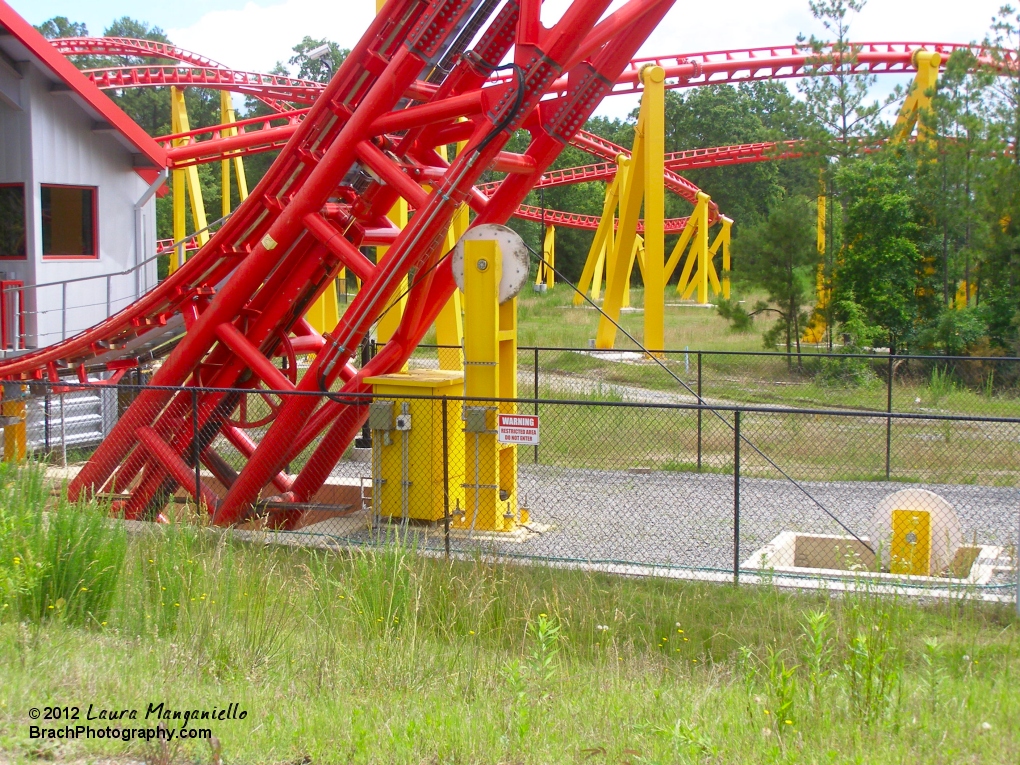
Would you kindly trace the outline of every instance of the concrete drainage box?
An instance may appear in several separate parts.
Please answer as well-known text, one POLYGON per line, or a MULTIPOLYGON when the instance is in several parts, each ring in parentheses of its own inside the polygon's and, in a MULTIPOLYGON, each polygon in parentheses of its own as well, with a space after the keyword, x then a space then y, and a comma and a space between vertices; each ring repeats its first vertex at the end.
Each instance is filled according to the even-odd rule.
POLYGON ((929 491, 911 488, 890 494, 877 505, 870 527, 870 534, 859 539, 850 536, 784 531, 753 553, 742 564, 742 570, 852 581, 863 578, 888 583, 908 581, 912 584, 939 587, 951 585, 986 585, 1008 564, 1006 551, 1000 546, 963 543, 959 521, 953 508, 945 499, 929 491))

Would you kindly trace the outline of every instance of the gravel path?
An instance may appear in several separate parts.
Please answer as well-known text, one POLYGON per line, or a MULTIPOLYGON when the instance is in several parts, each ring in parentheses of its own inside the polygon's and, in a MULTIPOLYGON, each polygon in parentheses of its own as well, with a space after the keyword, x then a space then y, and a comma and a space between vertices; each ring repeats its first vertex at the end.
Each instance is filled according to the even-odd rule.
MULTIPOLYGON (((529 508, 534 525, 548 530, 515 540, 453 538, 454 549, 478 549, 517 556, 730 570, 733 560, 733 478, 726 475, 655 471, 646 474, 521 464, 519 468, 519 492, 522 505, 529 508)), ((835 519, 859 536, 867 536, 876 505, 889 494, 909 487, 930 490, 950 501, 959 517, 965 541, 1009 547, 1016 544, 1020 495, 1019 489, 971 485, 908 484, 889 482, 807 482, 797 485, 785 480, 742 478, 740 485, 740 560, 746 560, 754 551, 784 531, 846 535, 835 519)), ((351 477, 365 473, 367 466, 341 462, 338 468, 351 477)), ((442 534, 432 531, 424 542, 430 546, 442 546, 442 534)))

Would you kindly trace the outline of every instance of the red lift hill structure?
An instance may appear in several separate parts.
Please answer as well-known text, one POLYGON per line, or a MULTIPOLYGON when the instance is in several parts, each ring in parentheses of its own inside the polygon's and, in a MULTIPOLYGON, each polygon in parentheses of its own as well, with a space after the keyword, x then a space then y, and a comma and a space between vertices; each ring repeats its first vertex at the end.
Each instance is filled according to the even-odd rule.
MULTIPOLYGON (((71 499, 104 495, 125 518, 158 520, 175 497, 195 503, 218 525, 236 524, 268 511, 279 528, 299 528, 344 490, 329 481, 334 467, 367 421, 373 432, 373 503, 383 515, 435 520, 444 515, 439 497, 448 487, 464 510, 454 522, 489 532, 510 531, 523 520, 516 496, 516 449, 539 435, 516 412, 516 300, 529 271, 529 254, 505 224, 511 216, 597 231, 580 288, 597 296, 605 278, 605 309, 611 318, 625 304, 632 266, 638 262, 646 290, 645 346, 660 348, 665 286, 678 268, 681 293, 702 301, 727 288, 729 223, 707 194, 679 174, 687 168, 768 160, 796 154, 797 146, 752 145, 663 154, 663 89, 824 73, 812 65, 812 53, 796 46, 634 59, 638 49, 671 6, 673 0, 630 0, 606 16, 611 0, 574 0, 552 28, 540 22, 541 0, 388 0, 327 85, 276 75, 241 72, 172 45, 120 38, 45 39, 0 0, 0 329, 5 459, 21 459, 31 441, 31 412, 42 381, 52 397, 96 390, 116 410, 116 385, 130 378, 147 382, 119 416, 103 415, 101 435, 67 488, 71 499), (101 91, 135 87, 170 88, 175 135, 151 138, 101 91), (644 92, 636 146, 629 151, 581 129, 605 96, 644 92), (448 422, 466 464, 437 491, 428 465, 421 481, 409 481, 400 449, 433 443, 448 422), (609 188, 602 218, 525 206, 532 188, 603 179, 609 188), (226 189, 233 173, 241 203, 208 227, 195 165, 220 161, 226 189), (189 86, 222 90, 223 125, 191 129, 181 93, 189 86), (408 358, 433 324, 441 343, 462 347, 433 371, 405 371, 408 358), (169 179, 174 189, 175 241, 156 244, 154 197, 169 179), (166 64, 80 71, 68 56, 118 55, 165 60, 166 64), (410 393, 446 394, 452 399, 444 422, 397 399, 410 393), (598 164, 566 171, 547 171, 567 143, 593 154, 598 164), (273 149, 280 155, 249 194, 243 157, 273 149), (271 109, 269 116, 236 120, 230 94, 253 96, 271 109), (335 281, 346 268, 358 278, 361 289, 340 314, 335 281), (663 219, 663 193, 667 189, 692 203, 690 218, 663 219), (157 252, 174 253, 169 276, 156 281, 157 252), (373 332, 382 343, 380 353, 367 360, 358 351, 373 332), (521 152, 507 151, 507 141, 520 129, 529 139, 521 152), (668 256, 662 247, 666 233, 681 233, 681 245, 668 256), (198 232, 184 232, 186 202, 198 232), (500 425, 521 431, 501 443, 500 425), (480 183, 490 171, 504 176, 498 182, 480 183)), ((862 44, 853 64, 854 72, 916 72, 918 84, 900 115, 907 134, 942 58, 961 46, 929 43, 862 44)), ((611 348, 615 331, 605 320, 597 343, 611 348)), ((538 279, 551 286, 552 271, 543 263, 538 279)), ((553 258, 553 235, 546 236, 545 259, 553 258)))

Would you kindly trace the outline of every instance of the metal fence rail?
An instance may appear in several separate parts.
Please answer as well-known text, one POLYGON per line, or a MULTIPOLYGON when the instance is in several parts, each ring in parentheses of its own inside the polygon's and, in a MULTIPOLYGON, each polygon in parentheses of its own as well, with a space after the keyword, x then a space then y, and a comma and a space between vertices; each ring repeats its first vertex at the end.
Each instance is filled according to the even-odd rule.
MULTIPOLYGON (((1020 503, 1020 418, 748 405, 620 401, 593 394, 572 399, 536 396, 511 402, 477 402, 454 397, 392 397, 394 412, 407 414, 407 429, 373 430, 370 449, 349 448, 318 495, 302 505, 279 503, 267 487, 266 500, 244 523, 249 528, 286 519, 295 534, 336 544, 373 545, 395 534, 408 534, 420 548, 448 554, 482 554, 633 573, 652 573, 737 581, 778 581, 837 588, 866 579, 872 587, 1012 598, 1016 586, 1020 503), (510 519, 510 533, 483 529, 477 497, 501 468, 476 459, 478 432, 472 433, 467 407, 507 407, 540 416, 540 444, 516 447, 516 488, 500 494, 496 511, 510 519)), ((61 443, 52 403, 57 397, 45 383, 33 386, 43 405, 31 406, 33 431, 45 429, 48 441, 30 435, 30 446, 43 458, 72 463, 88 458, 89 443, 61 443)), ((73 386, 81 403, 64 393, 66 419, 96 422, 95 401, 107 401, 106 423, 140 390, 134 386, 73 386)), ((219 436, 212 445, 220 458, 196 460, 195 484, 219 493, 233 470, 241 468, 244 443, 219 436)), ((275 401, 290 394, 230 390, 243 408, 247 436, 256 442, 270 422, 275 401)), ((190 486, 167 501, 183 504, 195 493, 190 486)), ((318 444, 312 442, 288 467, 301 465, 318 444)))

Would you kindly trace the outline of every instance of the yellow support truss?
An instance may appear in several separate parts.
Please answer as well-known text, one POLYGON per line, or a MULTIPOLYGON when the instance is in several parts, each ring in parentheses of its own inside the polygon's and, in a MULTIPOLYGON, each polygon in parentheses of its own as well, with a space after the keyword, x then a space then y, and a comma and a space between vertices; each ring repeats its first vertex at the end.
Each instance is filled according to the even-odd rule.
POLYGON ((926 140, 931 137, 931 129, 922 122, 918 125, 921 112, 931 109, 931 97, 936 87, 942 58, 940 53, 919 49, 914 52, 912 58, 917 71, 906 98, 900 109, 892 131, 891 141, 895 143, 905 140, 911 135, 915 127, 918 126, 918 140, 926 140))
POLYGON ((536 274, 535 285, 545 284, 547 289, 553 289, 555 282, 555 225, 549 225, 546 228, 543 240, 543 262, 539 264, 536 274))
MULTIPOLYGON (((180 242, 187 236, 186 225, 186 203, 190 202, 194 230, 203 232, 196 237, 199 246, 204 246, 209 237, 207 232, 203 231, 207 226, 205 208, 196 165, 172 171, 173 212, 173 237, 175 242, 180 242)), ((185 133, 191 131, 184 94, 184 89, 171 86, 171 130, 174 134, 185 133)), ((170 255, 169 271, 172 273, 183 264, 182 251, 176 251, 170 255)), ((181 146, 188 139, 174 139, 173 146, 181 146)))
MULTIPOLYGON (((649 65, 640 72, 644 88, 629 166, 623 178, 617 173, 620 216, 614 246, 606 249, 606 293, 595 341, 596 348, 613 348, 621 309, 629 304, 629 284, 634 262, 639 256, 637 226, 643 201, 645 230, 643 240, 644 255, 639 262, 645 287, 644 345, 657 351, 664 346, 664 286, 667 280, 664 270, 664 86, 665 72, 660 66, 649 65)), ((592 281, 598 260, 597 255, 591 266, 592 281)), ((623 171, 628 163, 618 160, 619 171, 623 171)), ((604 217, 600 230, 611 226, 604 217)), ((602 250, 600 242, 589 254, 602 250)), ((611 204, 607 194, 606 208, 611 204)))
POLYGON ((707 305, 711 294, 726 296, 729 290, 729 249, 731 220, 723 218, 723 226, 713 242, 709 242, 709 211, 711 198, 703 192, 699 192, 696 206, 666 264, 665 273, 668 282, 682 259, 683 264, 677 286, 677 293, 686 301, 696 293, 696 302, 707 305), (721 249, 723 254, 723 265, 726 288, 725 293, 713 260, 721 249))
POLYGON ((626 169, 630 161, 621 155, 616 158, 617 172, 612 182, 608 184, 601 218, 573 298, 573 305, 581 305, 584 301, 582 295, 588 292, 593 301, 599 301, 607 258, 611 259, 614 248, 616 217, 621 181, 626 175, 626 169))

